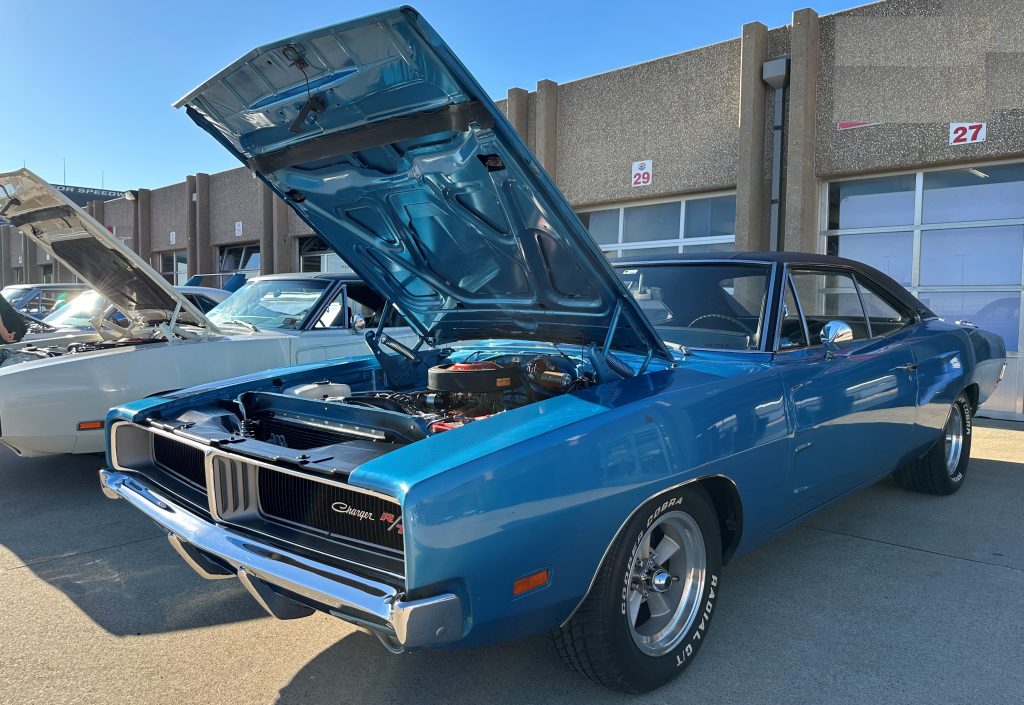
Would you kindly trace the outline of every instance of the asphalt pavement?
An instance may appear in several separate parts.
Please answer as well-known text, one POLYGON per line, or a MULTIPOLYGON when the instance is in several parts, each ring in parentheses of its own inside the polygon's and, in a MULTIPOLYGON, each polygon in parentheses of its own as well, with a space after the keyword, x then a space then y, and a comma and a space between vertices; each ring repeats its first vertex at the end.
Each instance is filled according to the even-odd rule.
POLYGON ((959 494, 944 498, 908 493, 887 480, 826 510, 767 546, 734 561, 724 572, 715 623, 699 657, 680 679, 653 694, 635 699, 592 686, 563 667, 546 635, 490 648, 432 651, 392 656, 370 636, 323 614, 284 623, 267 617, 235 580, 205 582, 183 564, 158 529, 125 503, 104 499, 95 480, 100 457, 21 459, 0 450, 0 703, 103 703, 280 703, 290 705, 329 703, 513 703, 844 703, 1021 703, 1024 699, 1024 424, 977 420, 969 478, 959 494))

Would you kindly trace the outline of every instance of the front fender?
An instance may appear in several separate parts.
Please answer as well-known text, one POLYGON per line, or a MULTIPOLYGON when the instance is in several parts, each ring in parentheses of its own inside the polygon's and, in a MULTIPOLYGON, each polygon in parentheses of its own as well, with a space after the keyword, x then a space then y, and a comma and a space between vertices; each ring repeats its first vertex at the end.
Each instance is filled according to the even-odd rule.
MULTIPOLYGON (((423 478, 415 467, 408 474, 420 478, 408 488, 403 499, 408 587, 412 597, 462 585, 472 619, 465 643, 481 643, 539 632, 558 625, 571 614, 588 590, 607 549, 629 516, 649 498, 668 489, 708 475, 725 475, 733 480, 748 506, 744 514, 749 546, 768 536, 785 503, 788 454, 788 433, 779 375, 769 372, 732 378, 697 377, 682 370, 671 370, 601 386, 593 395, 569 395, 494 417, 390 454, 379 460, 397 462, 399 455, 444 438, 464 452, 478 443, 491 443, 492 452, 423 478), (495 448, 506 435, 513 436, 549 403, 564 399, 593 404, 592 412, 568 424, 495 448), (511 594, 514 580, 545 568, 551 573, 547 586, 516 598, 511 594)), ((424 458, 426 463, 439 462, 439 443, 424 458)))

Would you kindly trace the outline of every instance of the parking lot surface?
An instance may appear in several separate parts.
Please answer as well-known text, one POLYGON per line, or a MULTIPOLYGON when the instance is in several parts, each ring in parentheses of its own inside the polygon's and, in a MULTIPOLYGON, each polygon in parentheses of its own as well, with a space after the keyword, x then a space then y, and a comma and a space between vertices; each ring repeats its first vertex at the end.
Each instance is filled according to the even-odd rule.
MULTIPOLYGON (((546 635, 496 647, 390 655, 371 637, 325 615, 285 623, 267 617, 235 580, 204 582, 183 564, 157 528, 124 503, 105 500, 96 483, 100 457, 22 459, 0 451, 0 703, 285 703, 620 703, 641 700, 596 688, 562 667, 546 635)), ((789 533, 726 567, 715 624, 698 660, 681 678, 642 701, 669 703, 1021 703, 1024 668, 1024 424, 977 421, 970 474, 962 491, 951 497, 916 496, 885 481, 826 510, 789 533)))

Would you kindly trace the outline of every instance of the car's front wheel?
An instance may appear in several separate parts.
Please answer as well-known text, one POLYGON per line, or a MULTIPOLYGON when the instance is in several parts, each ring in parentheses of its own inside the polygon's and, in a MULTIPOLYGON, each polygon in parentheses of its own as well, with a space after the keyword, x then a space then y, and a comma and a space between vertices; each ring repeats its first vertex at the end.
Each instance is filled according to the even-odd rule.
POLYGON ((966 394, 960 392, 951 407, 941 436, 926 454, 909 466, 896 471, 893 476, 899 485, 909 490, 947 496, 957 491, 963 484, 970 458, 972 421, 972 406, 966 394))
POLYGON ((645 692, 665 684, 683 670, 695 656, 706 637, 719 592, 722 551, 718 518, 705 490, 692 485, 663 494, 649 502, 628 521, 604 561, 588 597, 568 623, 554 634, 556 646, 564 661, 577 672, 606 687, 630 693, 645 692))

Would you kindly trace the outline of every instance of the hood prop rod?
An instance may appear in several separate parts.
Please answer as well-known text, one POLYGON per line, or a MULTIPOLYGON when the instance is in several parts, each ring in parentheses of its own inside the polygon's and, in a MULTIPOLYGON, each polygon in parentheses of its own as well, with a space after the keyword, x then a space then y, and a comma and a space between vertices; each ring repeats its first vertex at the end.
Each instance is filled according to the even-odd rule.
POLYGON ((616 304, 602 348, 598 349, 592 342, 587 349, 587 356, 598 375, 600 382, 609 381, 615 377, 626 378, 634 376, 633 370, 614 355, 611 351, 611 347, 622 312, 622 303, 620 299, 616 304))

